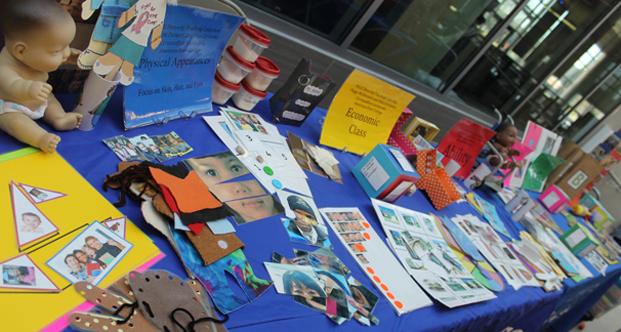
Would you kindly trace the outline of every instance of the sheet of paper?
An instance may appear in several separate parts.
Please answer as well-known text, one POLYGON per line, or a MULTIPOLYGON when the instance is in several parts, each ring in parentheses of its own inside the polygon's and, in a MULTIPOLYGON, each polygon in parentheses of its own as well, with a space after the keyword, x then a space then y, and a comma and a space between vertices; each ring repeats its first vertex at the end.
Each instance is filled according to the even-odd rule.
POLYGON ((477 202, 479 207, 481 208, 483 217, 491 224, 494 229, 509 238, 512 238, 506 227, 503 220, 502 220, 497 211, 495 206, 484 199, 480 196, 474 192, 474 197, 477 202))
POLYGON ((325 208, 320 211, 341 242, 347 249, 377 288, 386 298, 397 312, 400 315, 432 304, 432 302, 413 280, 409 276, 402 266, 392 255, 382 240, 357 208, 325 208), (362 231, 352 231, 352 229, 362 229, 362 231), (361 236, 352 235, 350 234, 360 234, 361 236))
POLYGON ((370 152, 377 144, 385 144, 399 116, 412 100, 414 96, 375 77, 355 69, 344 82, 331 103, 323 127, 320 140, 321 144, 359 154, 370 152))
POLYGON ((408 272, 427 293, 445 305, 450 308, 495 298, 494 294, 479 283, 461 263, 444 239, 442 234, 432 216, 373 199, 372 203, 392 249, 408 272))
POLYGON ((522 263, 501 239, 491 226, 483 222, 477 217, 473 215, 458 215, 452 219, 459 228, 467 235, 477 248, 496 270, 502 274, 505 279, 513 288, 518 289, 524 286, 540 286, 534 276, 522 263))
POLYGON ((236 232, 236 231, 232 223, 226 219, 220 219, 222 220, 212 221, 207 223, 207 225, 214 235, 219 235, 232 233, 236 232))

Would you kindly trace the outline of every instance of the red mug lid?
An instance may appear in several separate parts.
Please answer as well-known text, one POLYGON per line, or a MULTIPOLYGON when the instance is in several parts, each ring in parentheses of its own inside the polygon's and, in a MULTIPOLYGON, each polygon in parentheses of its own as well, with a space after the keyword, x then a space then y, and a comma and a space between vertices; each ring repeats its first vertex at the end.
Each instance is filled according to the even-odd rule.
POLYGON ((239 90, 241 85, 239 83, 237 84, 230 82, 226 80, 222 77, 218 71, 216 71, 215 79, 218 83, 227 88, 233 90, 237 91, 239 90))
POLYGON ((258 97, 263 98, 267 95, 267 92, 265 91, 258 90, 254 88, 252 88, 244 79, 241 84, 246 91, 251 94, 258 97))
POLYGON ((234 50, 233 46, 229 46, 225 49, 237 63, 247 68, 251 71, 255 68, 255 64, 251 62, 250 62, 243 58, 234 50))
POLYGON ((255 63, 258 70, 260 70, 270 75, 277 76, 280 74, 280 70, 278 66, 266 57, 261 56, 259 57, 258 57, 255 63))
POLYGON ((252 26, 248 24, 242 24, 239 29, 258 43, 261 44, 266 47, 271 43, 271 39, 261 31, 255 27, 252 26))

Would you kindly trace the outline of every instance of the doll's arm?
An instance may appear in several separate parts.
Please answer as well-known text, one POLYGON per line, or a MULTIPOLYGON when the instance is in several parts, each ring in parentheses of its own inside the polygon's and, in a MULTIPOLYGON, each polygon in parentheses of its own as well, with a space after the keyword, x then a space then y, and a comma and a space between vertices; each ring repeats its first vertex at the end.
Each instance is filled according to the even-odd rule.
POLYGON ((134 4, 134 5, 124 12, 123 12, 119 18, 117 25, 118 28, 122 28, 124 26, 133 18, 137 15, 136 4, 134 4))
POLYGON ((152 33, 151 38, 151 47, 153 50, 157 49, 160 44, 161 44, 162 38, 162 34, 164 26, 164 24, 162 23, 155 27, 152 33))
POLYGON ((52 90, 52 86, 44 82, 27 80, 23 79, 10 71, 4 70, 0 70, 0 89, 2 91, 8 96, 8 99, 12 99, 18 101, 37 99, 37 101, 43 102, 47 101, 52 90))

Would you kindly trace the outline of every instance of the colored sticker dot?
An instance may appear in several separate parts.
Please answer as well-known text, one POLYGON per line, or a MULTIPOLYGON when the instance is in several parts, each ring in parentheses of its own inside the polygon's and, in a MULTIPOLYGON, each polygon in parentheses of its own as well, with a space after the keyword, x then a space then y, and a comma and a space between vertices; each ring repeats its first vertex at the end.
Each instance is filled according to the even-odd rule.
POLYGON ((363 232, 363 236, 368 240, 371 240, 371 238, 370 234, 365 232, 364 234, 363 232))
POLYGON ((395 301, 394 304, 397 308, 401 309, 403 308, 403 304, 399 301, 395 301))
POLYGON ((369 223, 365 222, 362 223, 365 228, 370 228, 371 227, 369 223))
POLYGON ((273 186, 277 189, 282 189, 283 187, 282 183, 278 180, 277 179, 273 179, 272 182, 273 186))
POLYGON ((358 250, 360 252, 365 252, 366 250, 366 249, 362 244, 358 243, 356 243, 355 246, 356 250, 358 250))
POLYGON ((385 291, 388 291, 389 288, 384 284, 383 283, 379 286, 385 291))
POLYGON ((374 277, 373 275, 373 280, 378 283, 381 283, 381 279, 379 277, 375 275, 374 277))
POLYGON ((373 268, 369 267, 367 267, 367 272, 369 272, 371 274, 375 274, 375 272, 373 268))
POLYGON ((394 294, 390 292, 387 292, 386 295, 389 299, 394 300, 395 298, 394 294))
POLYGON ((265 166, 263 169, 263 170, 267 175, 272 176, 274 173, 272 169, 268 166, 265 166))

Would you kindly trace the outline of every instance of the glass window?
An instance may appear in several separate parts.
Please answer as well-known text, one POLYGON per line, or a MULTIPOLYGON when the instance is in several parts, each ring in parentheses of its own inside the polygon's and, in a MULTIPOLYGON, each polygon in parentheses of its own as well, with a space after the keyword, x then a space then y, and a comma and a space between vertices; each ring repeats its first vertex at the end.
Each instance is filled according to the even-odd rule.
POLYGON ((351 29, 355 23, 373 1, 371 0, 341 0, 337 1, 319 0, 241 0, 294 23, 301 25, 329 39, 338 43, 344 38, 351 29))
POLYGON ((355 50, 420 82, 439 90, 443 89, 451 79, 477 52, 496 29, 518 4, 518 0, 398 0, 396 1, 384 1, 354 40, 351 46, 355 50))
POLYGON ((529 102, 530 107, 520 110, 521 120, 529 119, 538 120, 545 118, 551 119, 565 108, 564 101, 568 90, 563 89, 582 72, 595 60, 601 59, 602 55, 595 46, 589 53, 590 44, 580 55, 585 54, 582 61, 576 62, 577 58, 569 64, 575 64, 574 72, 565 74, 568 68, 550 78, 550 73, 602 18, 611 10, 612 2, 605 0, 577 1, 539 0, 528 0, 524 8, 511 19, 507 28, 493 41, 492 45, 453 90, 464 101, 491 113, 494 107, 508 113, 513 113, 527 95, 539 86, 539 82, 545 82, 529 102))

